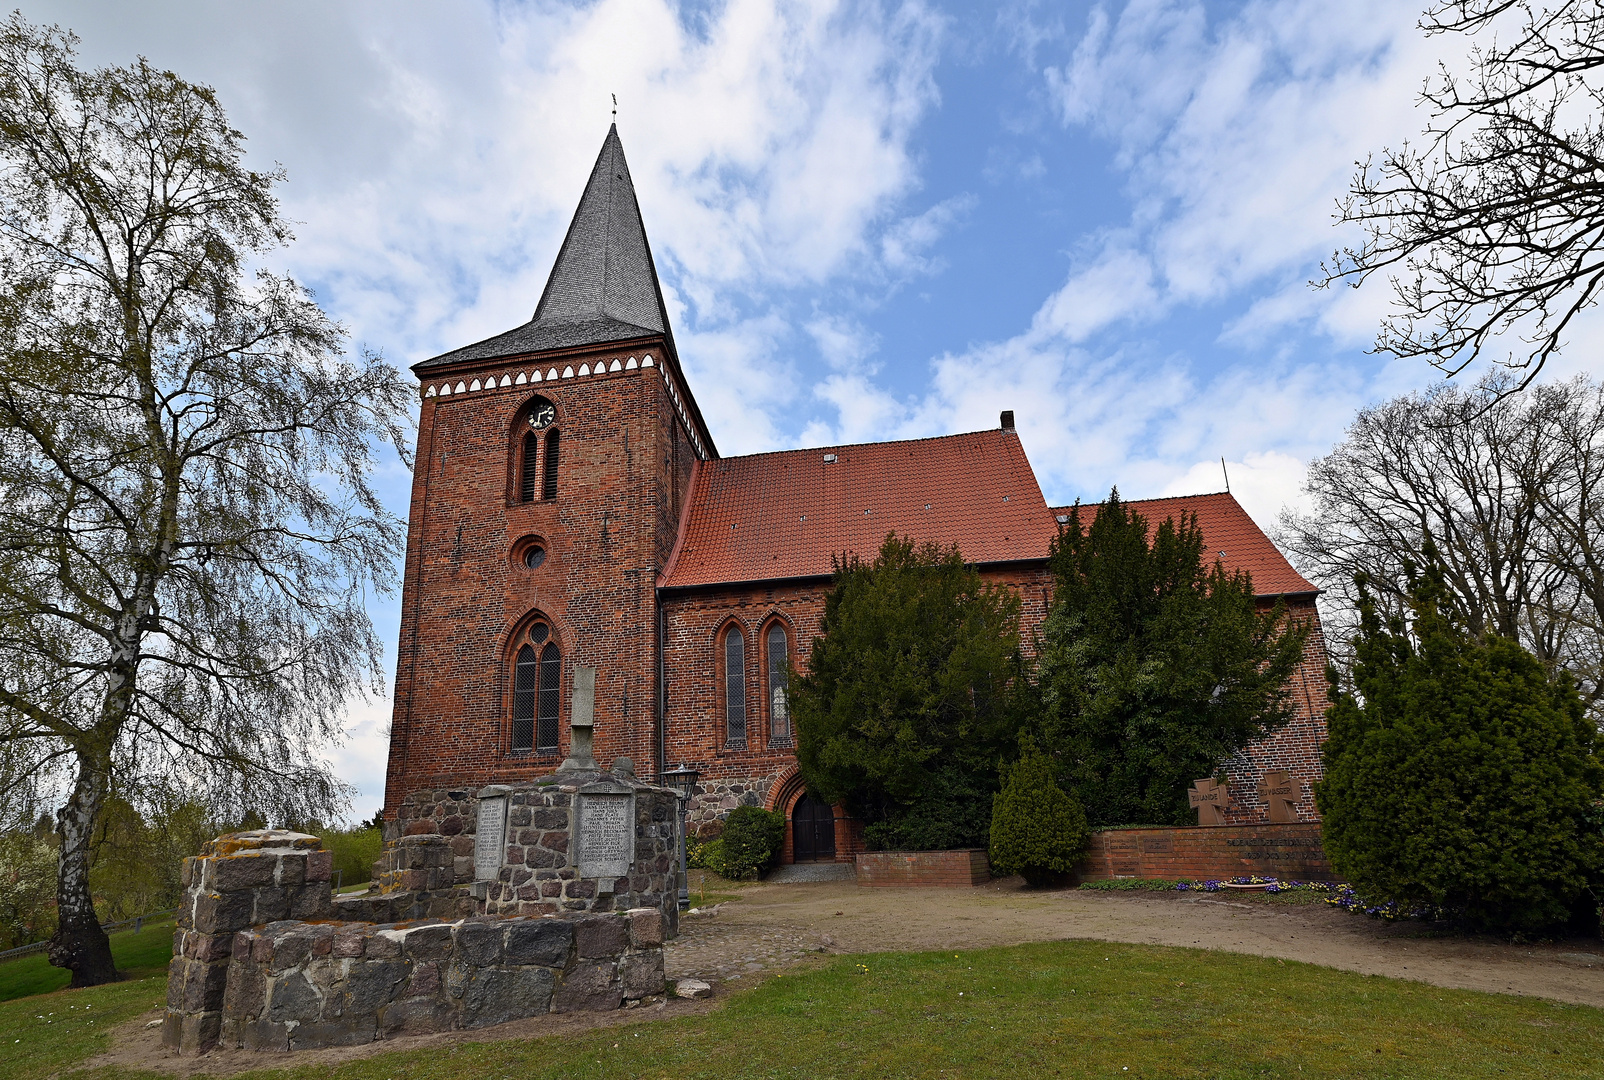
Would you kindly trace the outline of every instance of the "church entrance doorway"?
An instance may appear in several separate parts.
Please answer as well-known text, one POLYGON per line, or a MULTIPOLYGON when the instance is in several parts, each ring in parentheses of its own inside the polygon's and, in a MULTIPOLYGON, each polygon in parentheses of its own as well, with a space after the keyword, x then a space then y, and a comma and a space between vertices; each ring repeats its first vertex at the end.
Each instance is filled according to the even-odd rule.
POLYGON ((835 856, 835 824, 833 807, 810 793, 805 793, 792 810, 794 860, 798 862, 833 861, 835 856))

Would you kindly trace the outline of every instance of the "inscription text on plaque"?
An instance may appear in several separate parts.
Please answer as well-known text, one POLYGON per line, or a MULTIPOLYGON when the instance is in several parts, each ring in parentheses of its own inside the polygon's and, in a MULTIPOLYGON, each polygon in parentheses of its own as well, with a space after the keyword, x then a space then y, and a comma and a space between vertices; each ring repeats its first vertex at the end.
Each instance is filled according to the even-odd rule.
POLYGON ((631 794, 596 793, 579 795, 578 850, 577 866, 580 876, 588 878, 624 877, 630 873, 634 850, 633 798, 631 794))
POLYGON ((481 798, 478 807, 474 852, 474 868, 476 880, 496 880, 504 860, 506 815, 508 799, 505 795, 481 798))

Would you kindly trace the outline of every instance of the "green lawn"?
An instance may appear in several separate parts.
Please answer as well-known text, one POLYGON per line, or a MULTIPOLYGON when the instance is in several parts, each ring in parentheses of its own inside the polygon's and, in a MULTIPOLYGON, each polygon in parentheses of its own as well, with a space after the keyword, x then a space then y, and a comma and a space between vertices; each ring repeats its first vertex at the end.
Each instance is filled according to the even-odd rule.
MULTIPOLYGON (((707 1016, 634 1024, 572 1037, 480 1043, 385 1053, 330 1068, 263 1058, 274 1070, 248 1074, 295 1080, 461 1080, 468 1078, 818 1078, 1111 1076, 1116 1077, 1597 1077, 1604 1054, 1604 1010, 1498 995, 1449 990, 1299 964, 1206 951, 1072 941, 973 952, 842 956, 730 995, 727 1006, 707 1016)), ((0 1074, 24 1080, 47 1077, 96 1050, 103 1027, 161 1003, 161 979, 0 1003, 0 1074)), ((99 1080, 136 1075, 101 1071, 99 1080)))
MULTIPOLYGON (((113 957, 118 969, 126 974, 141 975, 154 968, 164 972, 171 957, 174 924, 171 918, 145 926, 137 935, 131 930, 110 934, 113 957)), ((0 963, 0 1002, 30 995, 45 993, 63 988, 71 981, 67 970, 51 967, 43 951, 0 963)))

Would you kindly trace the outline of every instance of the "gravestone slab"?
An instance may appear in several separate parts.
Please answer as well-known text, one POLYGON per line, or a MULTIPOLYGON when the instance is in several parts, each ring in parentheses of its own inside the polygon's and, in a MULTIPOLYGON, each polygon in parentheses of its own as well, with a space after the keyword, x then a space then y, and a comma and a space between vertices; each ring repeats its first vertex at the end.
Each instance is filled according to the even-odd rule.
POLYGON ((578 794, 577 847, 576 866, 582 878, 615 878, 629 876, 634 860, 634 792, 626 785, 603 782, 583 787, 578 794))
POLYGON ((474 871, 476 880, 496 880, 505 858, 505 838, 508 798, 504 787, 497 785, 480 790, 474 850, 474 871))

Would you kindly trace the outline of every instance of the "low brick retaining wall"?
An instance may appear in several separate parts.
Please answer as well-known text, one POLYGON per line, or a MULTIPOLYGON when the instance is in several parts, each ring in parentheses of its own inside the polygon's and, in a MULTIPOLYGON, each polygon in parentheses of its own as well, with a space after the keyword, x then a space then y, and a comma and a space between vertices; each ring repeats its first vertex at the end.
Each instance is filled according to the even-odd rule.
POLYGON ((961 849, 956 850, 921 852, 864 852, 855 856, 857 881, 859 886, 898 887, 970 887, 990 882, 989 860, 984 849, 961 849))
POLYGON ((1217 879, 1251 875, 1301 880, 1330 880, 1334 875, 1321 846, 1319 822, 1233 826, 1103 830, 1092 833, 1090 853, 1075 873, 1077 880, 1102 880, 1118 878, 1217 879))

